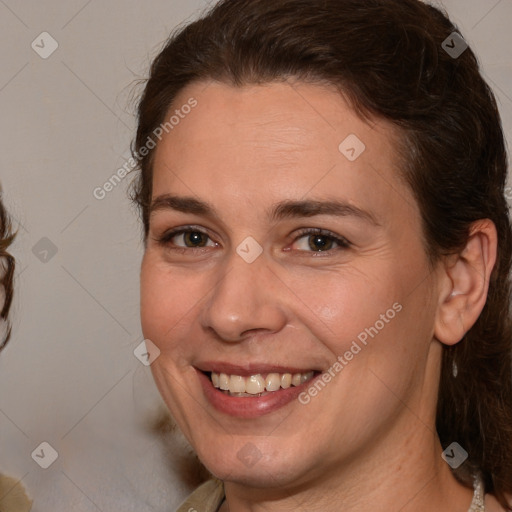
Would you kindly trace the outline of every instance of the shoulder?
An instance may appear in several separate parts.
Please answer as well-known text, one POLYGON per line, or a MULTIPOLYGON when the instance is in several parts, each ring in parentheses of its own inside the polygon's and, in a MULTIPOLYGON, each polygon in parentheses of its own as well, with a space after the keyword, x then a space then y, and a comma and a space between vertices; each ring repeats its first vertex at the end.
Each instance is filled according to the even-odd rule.
POLYGON ((211 479, 201 485, 183 502, 176 512, 192 512, 196 511, 207 512, 216 512, 218 509, 224 498, 224 487, 222 481, 215 479, 211 479))

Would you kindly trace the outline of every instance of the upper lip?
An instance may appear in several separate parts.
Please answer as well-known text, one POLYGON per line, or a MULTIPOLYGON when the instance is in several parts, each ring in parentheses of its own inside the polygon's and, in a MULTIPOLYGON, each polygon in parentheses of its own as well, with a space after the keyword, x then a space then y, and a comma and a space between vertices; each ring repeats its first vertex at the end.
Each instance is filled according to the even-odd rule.
POLYGON ((195 365, 197 369, 203 372, 207 372, 224 373, 230 375, 249 376, 261 374, 278 373, 282 374, 285 373, 306 373, 310 371, 320 371, 314 368, 313 368, 278 365, 265 363, 249 363, 245 365, 235 364, 227 362, 206 362, 195 365))

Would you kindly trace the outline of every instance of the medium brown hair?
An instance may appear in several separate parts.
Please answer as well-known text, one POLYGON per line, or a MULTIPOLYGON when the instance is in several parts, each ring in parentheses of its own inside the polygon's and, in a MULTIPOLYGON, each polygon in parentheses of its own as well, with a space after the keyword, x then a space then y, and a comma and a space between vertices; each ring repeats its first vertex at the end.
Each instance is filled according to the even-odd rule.
POLYGON ((472 221, 485 218, 493 220, 498 232, 498 258, 490 279, 488 297, 483 312, 462 341, 451 347, 444 346, 436 426, 443 448, 456 440, 469 454, 469 461, 455 475, 467 486, 473 485, 468 474, 480 471, 487 492, 493 493, 503 506, 507 507, 505 493, 512 493, 512 391, 510 285, 512 241, 507 202, 504 195, 507 167, 504 138, 494 95, 480 74, 477 60, 470 48, 454 59, 441 45, 457 29, 443 12, 418 0, 222 0, 200 19, 174 32, 154 61, 138 109, 138 128, 132 151, 139 161, 139 171, 131 196, 140 207, 145 236, 149 228, 149 206, 151 198, 153 149, 142 157, 140 152, 165 118, 178 93, 193 82, 213 80, 235 86, 281 81, 292 78, 312 83, 334 84, 363 118, 380 117, 398 126, 403 146, 396 149, 407 158, 401 170, 421 209, 426 252, 432 263, 465 247, 472 221), (456 378, 451 373, 455 363, 459 372, 456 378))
POLYGON ((16 236, 12 232, 11 221, 2 201, 1 194, 1 186, 0 189, 0 289, 3 293, 3 304, 0 305, 0 318, 5 326, 2 330, 3 335, 0 339, 0 351, 4 348, 10 338, 11 332, 11 326, 8 318, 13 296, 13 286, 15 266, 15 260, 13 256, 9 254, 8 249, 16 236))

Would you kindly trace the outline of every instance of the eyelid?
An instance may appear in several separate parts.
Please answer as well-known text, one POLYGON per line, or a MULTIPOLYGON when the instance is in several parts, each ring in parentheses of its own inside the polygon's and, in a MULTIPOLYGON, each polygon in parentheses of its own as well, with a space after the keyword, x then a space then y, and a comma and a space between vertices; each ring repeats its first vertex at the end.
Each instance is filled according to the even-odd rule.
MULTIPOLYGON (((169 241, 176 236, 191 232, 197 232, 205 235, 218 246, 218 242, 215 242, 209 232, 203 228, 198 226, 192 225, 184 225, 165 231, 162 235, 154 237, 154 240, 158 243, 162 245, 167 245, 171 242, 169 241)), ((185 248, 187 247, 176 246, 176 248, 189 250, 194 249, 204 249, 204 247, 193 247, 185 248)))

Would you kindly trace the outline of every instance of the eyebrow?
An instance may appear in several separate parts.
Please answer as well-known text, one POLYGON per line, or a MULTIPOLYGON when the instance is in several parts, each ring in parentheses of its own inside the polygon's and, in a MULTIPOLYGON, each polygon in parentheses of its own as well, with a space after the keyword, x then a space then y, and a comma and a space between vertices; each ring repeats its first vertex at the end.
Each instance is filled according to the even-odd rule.
MULTIPOLYGON (((268 216, 271 221, 276 221, 288 218, 304 218, 322 215, 326 215, 342 217, 352 216, 365 221, 376 226, 380 226, 380 224, 372 213, 341 200, 286 200, 273 205, 268 216)), ((219 218, 212 206, 208 203, 189 196, 177 196, 165 194, 157 197, 153 200, 150 206, 150 215, 157 211, 170 209, 171 210, 213 218, 219 218)))

